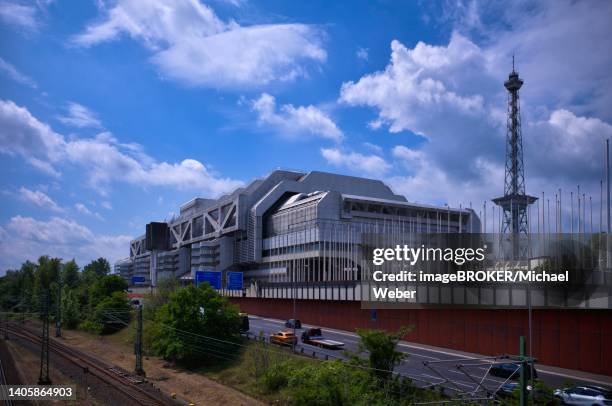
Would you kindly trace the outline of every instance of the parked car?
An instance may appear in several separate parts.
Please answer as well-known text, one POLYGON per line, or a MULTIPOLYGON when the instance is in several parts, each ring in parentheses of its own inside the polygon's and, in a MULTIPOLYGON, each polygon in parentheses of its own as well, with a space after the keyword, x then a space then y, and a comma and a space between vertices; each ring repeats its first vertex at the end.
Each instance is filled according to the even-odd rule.
MULTIPOLYGON (((520 379, 520 371, 521 367, 519 364, 509 363, 504 363, 500 364, 496 364, 491 367, 489 374, 495 376, 505 378, 516 379, 520 379)), ((531 372, 532 368, 527 367, 525 372, 527 379, 531 379, 531 372)), ((534 379, 538 377, 535 367, 533 369, 533 375, 534 379)))
POLYGON ((270 336, 270 343, 281 345, 286 345, 291 346, 297 343, 298 339, 292 332, 288 331, 281 331, 276 333, 275 333, 270 336))
POLYGON ((297 319, 290 319, 285 322, 285 327, 290 328, 300 329, 302 328, 301 321, 297 319))
POLYGON ((577 386, 561 389, 554 390, 554 396, 561 400, 564 404, 571 405, 582 405, 595 406, 612 405, 612 390, 598 386, 588 385, 583 386, 577 386))

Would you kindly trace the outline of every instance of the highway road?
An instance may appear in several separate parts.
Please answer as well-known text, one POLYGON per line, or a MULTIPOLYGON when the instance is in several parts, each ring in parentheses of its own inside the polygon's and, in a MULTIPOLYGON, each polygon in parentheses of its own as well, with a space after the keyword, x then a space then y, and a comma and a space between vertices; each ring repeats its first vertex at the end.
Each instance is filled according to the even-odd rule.
MULTIPOLYGON (((458 354, 450 350, 425 348, 417 344, 401 341, 398 345, 398 350, 407 353, 407 357, 394 371, 409 377, 424 386, 428 384, 441 384, 448 388, 470 392, 483 387, 493 391, 503 383, 504 379, 488 375, 488 361, 476 358, 458 354), (480 365, 456 367, 462 364, 478 364, 480 365)), ((551 371, 544 366, 535 364, 539 378, 552 388, 564 387, 567 382, 572 382, 576 384, 595 384, 601 386, 612 386, 612 382, 605 380, 587 380, 579 376, 551 371)), ((273 332, 288 330, 284 325, 285 321, 255 316, 249 316, 251 334, 258 334, 261 330, 267 338, 273 332)), ((327 338, 345 343, 345 349, 351 351, 357 351, 360 338, 353 332, 326 328, 322 328, 323 335, 327 338)), ((315 350, 320 353, 327 354, 331 357, 345 358, 344 350, 329 350, 317 348, 300 342, 295 350, 300 351, 304 347, 304 352, 309 353, 315 350)), ((302 330, 298 329, 295 334, 300 337, 302 330)), ((304 324, 302 328, 318 327, 304 324)))

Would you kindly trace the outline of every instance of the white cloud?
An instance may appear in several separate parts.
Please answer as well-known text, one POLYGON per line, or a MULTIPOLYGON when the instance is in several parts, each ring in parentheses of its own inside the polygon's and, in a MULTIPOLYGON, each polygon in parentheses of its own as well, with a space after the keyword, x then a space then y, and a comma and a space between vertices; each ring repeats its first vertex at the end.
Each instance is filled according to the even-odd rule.
POLYGON ((165 76, 189 85, 232 88, 258 86, 275 81, 285 81, 308 75, 305 66, 309 63, 319 64, 326 60, 326 53, 322 46, 322 32, 314 26, 299 24, 273 24, 249 26, 241 26, 233 21, 223 22, 211 8, 197 0, 155 0, 144 3, 136 0, 119 0, 100 21, 89 25, 84 32, 73 38, 73 43, 82 46, 90 46, 101 42, 113 40, 124 34, 140 42, 153 53, 151 61, 158 66, 165 76))
POLYGON ((22 73, 16 68, 12 65, 0 57, 0 70, 7 76, 14 81, 18 83, 29 87, 35 89, 37 88, 37 85, 33 79, 22 73))
POLYGON ((524 140, 525 155, 531 171, 541 177, 545 177, 559 181, 565 180, 574 183, 581 183, 586 177, 595 182, 602 177, 603 150, 604 140, 612 137, 612 125, 597 118, 577 116, 572 112, 564 109, 552 111, 549 117, 545 120, 528 123, 527 134, 533 135, 524 140))
POLYGON ((27 203, 32 204, 43 209, 52 211, 57 212, 64 212, 64 209, 61 207, 52 199, 46 194, 41 191, 35 191, 28 189, 22 186, 19 191, 19 196, 21 200, 27 203))
POLYGON ((96 234, 86 227, 72 220, 54 217, 47 221, 43 221, 18 215, 11 218, 7 224, 0 228, 0 267, 4 269, 11 267, 17 267, 26 260, 34 261, 40 256, 45 254, 66 259, 75 258, 82 265, 98 257, 105 257, 112 263, 129 255, 128 249, 131 236, 123 235, 110 235, 96 234))
MULTIPOLYGON (((489 199, 503 192, 507 94, 502 84, 511 69, 511 52, 517 52, 521 77, 526 81, 520 93, 527 192, 575 189, 578 183, 587 194, 598 195, 603 159, 601 150, 604 137, 611 137, 612 97, 601 89, 612 88, 609 72, 612 54, 594 48, 612 48, 608 19, 612 12, 612 3, 589 4, 560 1, 540 4, 510 25, 487 32, 487 39, 481 47, 459 31, 454 31, 447 45, 430 45, 420 42, 410 49, 397 41, 392 41, 390 62, 383 70, 365 75, 356 81, 342 84, 339 100, 347 105, 372 107, 376 114, 368 125, 374 129, 386 129, 392 133, 404 132, 422 135, 417 147, 409 150, 395 149, 394 158, 403 165, 405 174, 392 176, 390 181, 396 189, 414 200, 436 202, 489 199), (593 21, 593 32, 590 31, 589 19, 593 21), (573 55, 574 46, 578 47, 577 56, 573 55)), ((465 9, 472 27, 487 26, 487 21, 473 15, 475 8, 465 9)))
POLYGON ((6 24, 15 26, 32 32, 38 28, 37 10, 34 6, 21 4, 9 1, 2 1, 0 4, 0 19, 6 24))
POLYGON ((49 162, 39 159, 32 157, 28 157, 26 162, 36 169, 54 178, 61 178, 61 173, 52 166, 49 162))
POLYGON ((275 98, 267 93, 263 93, 260 97, 252 102, 252 109, 258 114, 258 123, 270 126, 282 135, 289 137, 297 137, 301 136, 314 137, 319 137, 339 141, 343 138, 343 134, 332 119, 324 112, 313 105, 296 107, 291 104, 287 104, 283 105, 277 110, 275 98))
POLYGON ((356 53, 357 58, 361 60, 367 61, 369 57, 369 50, 366 48, 359 48, 356 53))
POLYGON ((483 177, 474 179, 454 179, 432 161, 422 150, 408 148, 401 145, 394 147, 392 152, 397 164, 403 167, 406 174, 392 176, 387 180, 394 191, 405 196, 411 201, 417 201, 423 203, 448 204, 453 207, 459 207, 462 203, 465 208, 470 201, 477 205, 484 201, 492 199, 491 191, 500 190, 503 185, 499 185, 499 179, 503 179, 503 167, 480 158, 472 162, 474 169, 481 172, 483 177))
POLYGON ((87 215, 92 215, 92 213, 84 204, 80 203, 77 203, 73 206, 75 206, 75 208, 79 213, 87 215))
POLYGON ((141 146, 134 144, 123 144, 106 131, 93 138, 75 138, 68 141, 61 135, 55 132, 48 126, 32 116, 28 110, 9 101, 0 101, 0 152, 20 155, 37 168, 53 173, 58 171, 53 167, 68 163, 78 166, 87 175, 89 184, 104 195, 112 182, 123 182, 141 187, 154 186, 164 186, 187 190, 195 190, 206 195, 215 196, 228 192, 243 184, 239 181, 220 177, 199 161, 192 159, 185 159, 177 163, 159 162, 144 153, 141 146))
POLYGON ((356 152, 348 151, 343 151, 337 148, 322 148, 321 153, 330 165, 345 168, 352 172, 374 177, 379 178, 390 170, 390 165, 381 157, 377 155, 364 155, 356 152))
POLYGON ((112 206, 111 202, 107 201, 103 201, 99 204, 105 209, 108 210, 112 210, 113 207, 112 206))
POLYGON ((516 54, 517 68, 526 81, 522 96, 533 106, 547 105, 552 110, 567 108, 579 115, 596 116, 607 121, 612 121, 612 93, 606 90, 612 88, 612 77, 609 73, 612 65, 612 36, 609 31, 612 18, 612 3, 604 0, 586 1, 557 0, 544 2, 522 1, 507 4, 473 1, 463 8, 460 2, 454 2, 465 10, 463 21, 483 21, 481 25, 462 24, 456 28, 468 32, 476 31, 478 36, 484 37, 483 43, 488 44, 484 49, 492 71, 496 73, 496 77, 506 73, 512 54, 516 54))
POLYGON ((78 213, 88 216, 92 216, 102 221, 106 220, 103 217, 100 213, 96 212, 92 212, 85 204, 79 202, 74 205, 74 207, 78 213))
POLYGON ((57 118, 64 124, 80 128, 90 127, 99 128, 103 126, 95 113, 94 113, 86 107, 80 104, 71 102, 67 105, 68 115, 66 116, 62 116, 57 118))
POLYGON ((0 100, 0 152, 12 154, 18 154, 27 157, 38 157, 53 162, 57 161, 61 155, 65 146, 65 142, 62 136, 56 133, 47 125, 41 122, 31 115, 28 110, 15 104, 15 102, 0 100))
POLYGON ((408 129, 419 134, 428 136, 428 127, 434 119, 430 114, 422 114, 431 110, 437 113, 451 111, 468 116, 480 113, 483 109, 483 99, 481 95, 475 94, 460 95, 462 89, 467 89, 467 83, 462 83, 466 75, 449 80, 447 74, 470 67, 475 63, 482 65, 479 48, 466 38, 456 33, 452 37, 447 47, 439 46, 432 46, 419 42, 414 49, 409 49, 395 39, 391 44, 391 61, 384 71, 366 75, 357 81, 344 83, 341 89, 340 101, 349 105, 366 105, 379 109, 378 118, 372 125, 376 129, 386 123, 391 132, 399 132, 408 129))

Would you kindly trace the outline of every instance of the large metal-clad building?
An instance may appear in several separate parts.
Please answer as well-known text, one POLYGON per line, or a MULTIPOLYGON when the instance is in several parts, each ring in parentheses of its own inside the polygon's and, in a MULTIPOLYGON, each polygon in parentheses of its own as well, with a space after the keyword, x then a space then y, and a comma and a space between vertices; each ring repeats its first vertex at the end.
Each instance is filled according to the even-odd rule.
POLYGON ((242 292, 223 292, 229 294, 251 297, 289 297, 298 285, 299 298, 342 300, 360 300, 357 283, 360 279, 363 257, 361 236, 365 233, 389 234, 412 233, 480 232, 480 221, 472 210, 430 206, 408 202, 405 197, 395 194, 382 181, 314 171, 309 173, 279 170, 215 200, 196 198, 180 207, 180 214, 167 223, 149 223, 146 234, 130 242, 130 257, 116 263, 116 270, 131 283, 136 276, 140 286, 155 286, 158 279, 171 275, 185 281, 193 281, 196 271, 205 270, 223 271, 224 279, 227 271, 243 271, 245 288, 242 292))

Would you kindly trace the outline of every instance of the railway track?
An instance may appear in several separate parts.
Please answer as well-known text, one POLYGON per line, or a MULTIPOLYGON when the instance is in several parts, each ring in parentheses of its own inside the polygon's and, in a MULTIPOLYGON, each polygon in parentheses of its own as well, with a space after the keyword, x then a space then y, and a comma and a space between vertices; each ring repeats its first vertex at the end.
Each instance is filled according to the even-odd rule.
MULTIPOLYGON (((0 385, 6 385, 8 384, 4 367, 3 362, 1 356, 0 359, 0 385)), ((5 399, 7 400, 0 401, 4 406, 13 406, 13 401, 9 399, 5 399)))
MULTIPOLYGON (((130 401, 133 405, 152 406, 171 405, 176 403, 163 399, 161 394, 154 393, 142 387, 145 381, 141 378, 127 373, 92 356, 58 342, 50 337, 49 342, 49 350, 77 366, 84 369, 87 368, 87 373, 94 376, 118 392, 130 401)), ((35 344, 41 344, 41 338, 35 333, 25 328, 19 327, 9 324, 8 328, 10 333, 15 336, 31 342, 35 344)))

